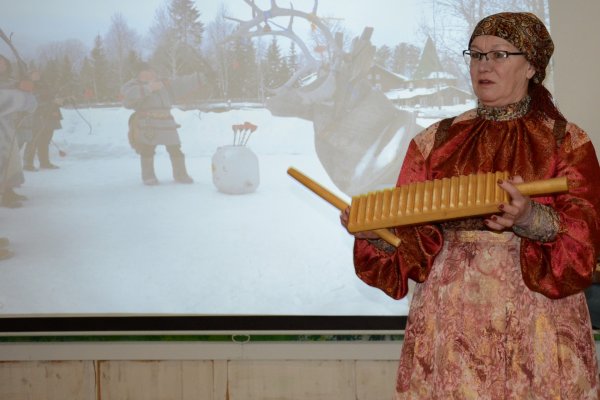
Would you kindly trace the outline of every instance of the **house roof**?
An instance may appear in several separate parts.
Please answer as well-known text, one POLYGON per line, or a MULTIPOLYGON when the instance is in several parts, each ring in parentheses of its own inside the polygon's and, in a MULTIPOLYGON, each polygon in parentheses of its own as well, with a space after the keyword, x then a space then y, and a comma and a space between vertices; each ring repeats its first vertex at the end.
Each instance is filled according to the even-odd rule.
POLYGON ((407 77, 403 75, 393 72, 378 64, 374 64, 371 69, 375 69, 389 75, 399 79, 402 81, 407 81, 411 80, 407 77))
POLYGON ((419 79, 414 79, 417 80, 425 80, 446 79, 457 79, 457 77, 447 72, 441 71, 434 71, 436 72, 432 72, 428 75, 419 79))
POLYGON ((409 99, 417 97, 434 95, 437 92, 441 92, 449 90, 453 90, 464 94, 469 96, 472 94, 469 92, 455 87, 453 86, 443 85, 439 88, 426 88, 404 89, 396 89, 385 92, 386 97, 391 100, 402 100, 409 99))

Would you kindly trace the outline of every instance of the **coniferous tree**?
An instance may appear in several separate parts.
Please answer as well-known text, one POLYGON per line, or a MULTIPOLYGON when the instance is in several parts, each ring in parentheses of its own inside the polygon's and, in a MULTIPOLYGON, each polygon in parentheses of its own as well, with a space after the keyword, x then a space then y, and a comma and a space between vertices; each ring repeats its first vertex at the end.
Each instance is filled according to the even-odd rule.
POLYGON ((296 46, 294 41, 291 41, 290 47, 289 50, 289 54, 287 58, 288 68, 290 76, 291 76, 298 71, 299 67, 299 62, 298 55, 296 50, 296 46))
POLYGON ((442 66, 433 41, 429 36, 423 50, 420 61, 414 73, 413 79, 425 79, 431 77, 431 73, 438 73, 444 70, 442 66))
POLYGON ((138 71, 142 60, 139 54, 136 50, 130 49, 127 56, 125 60, 124 66, 123 77, 126 82, 136 77, 138 71))
POLYGON ((72 63, 68 54, 65 54, 62 61, 59 66, 58 77, 56 92, 61 97, 71 96, 75 94, 77 83, 77 77, 73 67, 72 63))
POLYGON ((252 41, 247 38, 237 38, 231 49, 231 53, 230 57, 231 62, 229 66, 230 70, 228 74, 230 78, 229 83, 229 96, 233 98, 252 98, 257 96, 257 72, 256 51, 252 41))
POLYGON ((166 11, 161 9, 157 15, 157 19, 154 29, 154 39, 157 44, 152 58, 167 75, 173 77, 187 74, 201 69, 202 63, 200 48, 203 39, 204 27, 203 23, 199 20, 200 14, 191 0, 171 0, 166 11))
POLYGON ((384 45, 378 48, 377 48, 374 59, 374 63, 386 69, 390 69, 391 65, 392 57, 392 50, 386 45, 384 45))
POLYGON ((172 0, 169 9, 169 13, 172 23, 172 27, 174 34, 174 39, 178 42, 192 47, 193 48, 197 48, 201 45, 204 31, 204 24, 199 20, 200 14, 196 8, 193 1, 189 0, 172 0))
POLYGON ((83 59, 81 68, 79 74, 79 86, 78 91, 81 96, 86 102, 89 102, 97 97, 94 91, 94 73, 92 64, 89 58, 87 56, 83 59))
POLYGON ((45 85, 48 85, 51 90, 56 91, 58 88, 60 79, 61 71, 60 65, 56 59, 49 59, 46 63, 41 72, 45 85))
POLYGON ((280 70, 281 84, 285 83, 291 76, 289 62, 288 58, 284 56, 282 56, 280 70))
POLYGON ((97 101, 108 101, 111 97, 110 70, 108 61, 101 36, 97 35, 94 42, 94 47, 91 52, 91 60, 93 83, 93 89, 97 101))
POLYGON ((413 45, 406 43, 399 43, 394 49, 391 65, 391 70, 396 73, 403 75, 409 78, 412 76, 419 62, 420 54, 420 49, 413 45))
POLYGON ((263 74, 264 74, 265 86, 270 89, 276 88, 285 82, 289 76, 287 69, 287 64, 283 62, 280 49, 277 40, 276 36, 273 36, 272 42, 267 49, 264 61, 263 74))

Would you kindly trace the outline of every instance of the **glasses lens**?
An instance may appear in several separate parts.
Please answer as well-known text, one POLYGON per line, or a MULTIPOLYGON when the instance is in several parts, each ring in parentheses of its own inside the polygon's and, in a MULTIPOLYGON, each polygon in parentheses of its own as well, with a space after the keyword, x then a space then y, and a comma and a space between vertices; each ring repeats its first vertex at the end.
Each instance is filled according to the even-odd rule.
POLYGON ((508 52, 506 51, 495 51, 490 53, 491 57, 494 61, 501 61, 499 62, 505 61, 508 57, 508 52))
POLYGON ((468 65, 470 64, 473 57, 473 52, 469 51, 470 50, 467 50, 463 51, 463 56, 466 63, 468 65))

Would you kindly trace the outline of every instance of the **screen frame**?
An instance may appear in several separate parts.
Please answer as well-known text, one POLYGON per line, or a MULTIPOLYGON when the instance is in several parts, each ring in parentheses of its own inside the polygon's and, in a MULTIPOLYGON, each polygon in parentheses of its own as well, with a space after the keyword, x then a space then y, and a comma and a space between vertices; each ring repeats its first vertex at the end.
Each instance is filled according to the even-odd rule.
POLYGON ((0 318, 0 335, 57 334, 122 334, 126 333, 153 334, 162 334, 170 332, 225 334, 254 332, 276 334, 288 334, 294 332, 306 333, 353 332, 378 332, 401 333, 405 328, 408 316, 292 316, 288 315, 266 316, 213 316, 179 315, 158 316, 154 315, 120 315, 118 316, 66 316, 4 317, 0 318))
MULTIPOLYGON (((39 316, 0 316, 0 335, 31 335, 47 333, 55 333, 65 335, 75 334, 83 332, 87 334, 119 334, 130 332, 153 335, 168 332, 213 332, 234 333, 257 332, 279 332, 283 333, 298 332, 312 333, 325 332, 400 332, 404 330, 407 322, 408 316, 297 316, 291 315, 258 316, 150 315, 80 316, 65 315, 55 316, 39 316)), ((582 77, 596 76, 592 68, 597 64, 593 62, 600 53, 591 51, 586 53, 594 58, 576 65, 577 73, 571 73, 571 66, 575 61, 567 54, 570 43, 579 43, 581 37, 589 37, 590 25, 581 23, 572 24, 573 19, 580 17, 585 19, 598 14, 593 11, 600 9, 600 4, 593 4, 580 0, 566 4, 557 0, 548 0, 552 30, 552 36, 557 48, 554 60, 555 95, 567 117, 576 121, 581 121, 580 125, 589 131, 593 141, 600 141, 594 134, 592 128, 600 117, 597 113, 588 112, 592 104, 579 96, 580 90, 572 90, 573 86, 580 88, 583 84, 579 84, 582 77)), ((585 80, 586 89, 583 93, 597 93, 600 86, 600 79, 585 80)))

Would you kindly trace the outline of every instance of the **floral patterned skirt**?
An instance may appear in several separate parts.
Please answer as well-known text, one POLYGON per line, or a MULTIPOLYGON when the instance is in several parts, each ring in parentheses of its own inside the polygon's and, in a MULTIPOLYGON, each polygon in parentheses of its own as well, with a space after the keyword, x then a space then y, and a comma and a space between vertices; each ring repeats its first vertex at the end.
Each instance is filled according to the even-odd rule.
POLYGON ((521 275, 519 260, 520 239, 511 233, 497 233, 486 231, 445 231, 443 250, 437 257, 428 279, 423 284, 417 284, 413 297, 398 371, 396 399, 571 399, 576 400, 597 399, 598 376, 595 343, 592 335, 589 313, 583 292, 555 301, 526 288, 521 275))

